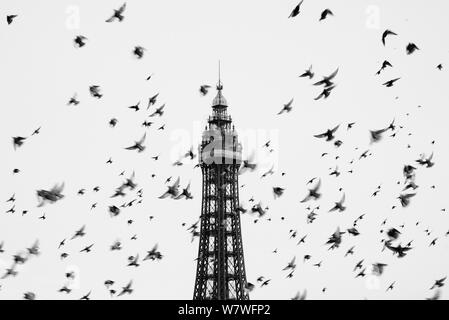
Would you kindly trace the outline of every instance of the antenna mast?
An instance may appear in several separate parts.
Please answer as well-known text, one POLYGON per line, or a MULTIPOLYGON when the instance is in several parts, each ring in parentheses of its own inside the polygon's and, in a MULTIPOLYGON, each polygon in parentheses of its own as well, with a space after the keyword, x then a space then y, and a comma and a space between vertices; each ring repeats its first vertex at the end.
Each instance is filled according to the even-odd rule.
POLYGON ((219 59, 218 67, 218 71, 219 75, 218 73, 219 78, 218 83, 217 90, 222 90, 223 87, 221 83, 221 64, 219 59))

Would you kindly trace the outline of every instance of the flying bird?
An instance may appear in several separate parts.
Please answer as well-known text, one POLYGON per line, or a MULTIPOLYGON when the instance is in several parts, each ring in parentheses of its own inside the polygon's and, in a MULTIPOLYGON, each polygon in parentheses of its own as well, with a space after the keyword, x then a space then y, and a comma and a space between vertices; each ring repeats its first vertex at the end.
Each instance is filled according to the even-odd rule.
POLYGON ((117 295, 120 296, 121 296, 125 294, 131 294, 133 292, 132 285, 132 280, 124 287, 122 287, 122 291, 117 295))
POLYGON ((388 29, 384 31, 382 35, 382 42, 385 47, 385 44, 387 36, 392 35, 397 35, 396 33, 388 29))
POLYGON ((322 98, 327 99, 332 91, 334 88, 335 90, 335 85, 332 86, 326 87, 325 87, 321 93, 316 97, 315 96, 314 100, 318 100, 322 98))
POLYGON ((159 93, 156 94, 149 98, 147 109, 147 110, 153 105, 157 102, 157 99, 159 95, 159 93))
POLYGON ((392 87, 395 83, 396 81, 400 80, 400 78, 397 78, 390 80, 382 84, 387 87, 392 87))
POLYGON ((407 55, 410 55, 413 54, 416 50, 420 50, 419 49, 416 44, 412 43, 409 43, 406 47, 406 51, 407 55))
POLYGON ((432 162, 433 155, 433 151, 430 156, 427 159, 424 154, 423 156, 422 154, 422 158, 415 161, 419 164, 427 167, 428 168, 432 167, 434 164, 434 162, 432 162))
POLYGON ((92 248, 94 244, 90 244, 92 245, 87 246, 80 251, 80 252, 84 252, 88 253, 91 252, 91 248, 92 248))
POLYGON ((285 189, 280 187, 273 187, 273 194, 275 199, 283 195, 285 189))
POLYGON ((283 108, 281 110, 278 114, 279 115, 285 112, 289 113, 292 109, 292 104, 294 99, 292 98, 288 103, 284 104, 283 108))
POLYGON ((132 109, 136 112, 140 110, 139 105, 140 105, 140 101, 135 105, 130 106, 127 108, 132 109))
POLYGON ((325 9, 321 14, 319 21, 321 21, 327 18, 329 15, 332 16, 334 15, 332 11, 329 9, 325 9))
POLYGON ((87 226, 83 225, 79 230, 77 230, 70 240, 74 240, 76 238, 85 236, 86 232, 85 234, 85 227, 87 226))
POLYGON ((37 190, 37 196, 40 201, 38 207, 42 207, 45 203, 49 202, 50 203, 54 203, 64 198, 64 196, 62 192, 64 188, 64 183, 60 184, 62 185, 55 185, 51 190, 47 190, 43 189, 37 190))
POLYGON ((335 77, 337 74, 339 70, 339 68, 337 68, 333 73, 328 76, 324 76, 323 79, 313 84, 316 86, 324 85, 326 87, 331 87, 335 84, 332 81, 335 77))
POLYGON ((293 10, 290 14, 288 18, 293 18, 297 16, 300 12, 301 6, 304 1, 305 0, 301 0, 299 3, 293 10))
POLYGON ((381 72, 388 67, 393 67, 391 63, 389 62, 390 61, 384 60, 381 67, 376 73, 376 75, 380 75, 381 72))
POLYGON ((308 195, 302 200, 299 202, 303 203, 310 200, 311 199, 317 200, 318 199, 321 197, 321 194, 318 192, 321 185, 321 179, 319 179, 317 184, 316 184, 314 188, 308 190, 308 195))
POLYGON ((402 206, 403 207, 407 207, 409 205, 410 201, 410 199, 416 195, 416 193, 410 193, 406 194, 402 194, 397 198, 399 199, 402 206))
POLYGON ((402 247, 400 243, 397 247, 392 246, 389 242, 386 242, 385 247, 392 251, 393 253, 398 255, 398 258, 401 258, 406 256, 407 252, 411 250, 413 248, 409 247, 402 247))
POLYGON ((138 59, 142 59, 144 54, 144 50, 145 52, 146 50, 144 47, 140 46, 135 46, 133 50, 133 52, 134 56, 138 59))
POLYGON ((296 262, 295 264, 296 257, 293 257, 291 261, 288 263, 286 267, 282 269, 283 271, 291 269, 292 270, 296 269, 296 262))
POLYGON ((440 288, 444 286, 446 284, 444 283, 447 277, 442 278, 437 280, 435 280, 435 282, 430 289, 431 290, 432 290, 437 287, 438 288, 440 288))
POLYGON ((193 199, 193 197, 190 191, 190 181, 189 183, 183 190, 175 199, 182 199, 180 198, 185 197, 186 201, 188 199, 193 199))
POLYGON ((207 95, 208 91, 209 90, 211 86, 209 85, 201 85, 199 91, 202 96, 203 96, 207 95))
POLYGON ((80 48, 84 46, 85 46, 87 38, 86 37, 82 35, 79 35, 75 37, 74 42, 75 47, 80 48))
POLYGON ((165 106, 165 104, 162 105, 153 112, 150 116, 151 117, 156 116, 154 115, 162 116, 164 112, 164 110, 163 110, 165 106))
POLYGON ((326 138, 326 141, 330 141, 334 139, 334 134, 337 130, 339 127, 339 125, 338 125, 332 129, 329 129, 325 132, 320 134, 314 135, 314 137, 319 138, 326 138))
POLYGON ((370 135, 371 141, 372 143, 380 141, 382 139, 382 135, 386 130, 387 132, 388 128, 383 128, 385 129, 374 130, 370 130, 370 135))
POLYGON ((147 254, 145 258, 144 257, 144 261, 147 260, 153 260, 151 261, 157 260, 161 260, 163 256, 159 250, 158 252, 158 244, 155 244, 153 248, 149 251, 147 251, 147 254))
POLYGON ((140 153, 144 151, 146 147, 142 145, 145 141, 146 137, 146 133, 145 133, 142 138, 138 141, 136 141, 134 145, 124 148, 127 150, 137 150, 138 153, 140 153))
POLYGON ((168 190, 163 194, 159 197, 159 199, 163 199, 169 196, 172 198, 176 198, 178 195, 179 194, 179 190, 180 178, 178 177, 176 181, 170 186, 168 186, 168 190))
POLYGON ((25 137, 17 136, 12 138, 14 150, 16 150, 16 148, 21 147, 24 143, 24 142, 27 138, 25 137))
POLYGON ((12 15, 7 15, 6 17, 7 23, 9 26, 18 15, 14 14, 12 15))
POLYGON ((314 76, 314 72, 312 72, 312 64, 306 71, 299 76, 300 77, 309 77, 307 78, 312 79, 314 76))
POLYGON ((253 171, 257 168, 257 164, 255 163, 254 162, 254 158, 255 156, 254 151, 248 158, 248 159, 243 160, 241 166, 239 170, 239 174, 242 174, 248 170, 252 172, 253 171))
POLYGON ((112 118, 109 122, 109 124, 111 127, 115 127, 117 125, 118 121, 116 118, 112 118))
POLYGON ((40 132, 41 127, 40 127, 36 129, 35 129, 31 135, 31 136, 39 134, 40 132))
POLYGON ((112 22, 116 20, 117 20, 120 22, 122 22, 124 18, 123 14, 126 8, 126 1, 119 9, 115 10, 112 16, 105 21, 108 22, 112 22))
POLYGON ((343 212, 346 208, 343 204, 345 200, 345 194, 343 194, 341 200, 339 202, 335 202, 334 208, 333 206, 329 211, 329 212, 336 211, 343 212))
POLYGON ((100 86, 96 85, 93 85, 89 87, 89 89, 91 96, 96 98, 98 99, 102 98, 103 94, 100 93, 100 86))
POLYGON ((338 229, 334 232, 326 243, 327 244, 331 244, 329 250, 333 249, 338 248, 342 241, 342 234, 346 233, 345 232, 341 232, 339 228, 336 228, 338 229))
POLYGON ((73 105, 75 106, 79 104, 80 102, 81 101, 77 100, 77 94, 75 93, 69 100, 67 104, 68 105, 73 105))

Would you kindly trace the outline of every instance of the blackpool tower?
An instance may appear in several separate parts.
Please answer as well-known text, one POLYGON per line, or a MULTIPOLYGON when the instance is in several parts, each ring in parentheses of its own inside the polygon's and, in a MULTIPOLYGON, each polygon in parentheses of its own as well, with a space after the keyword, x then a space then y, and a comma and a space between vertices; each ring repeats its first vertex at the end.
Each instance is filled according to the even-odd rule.
POLYGON ((239 204, 239 195, 238 174, 242 156, 242 149, 230 117, 227 113, 228 104, 222 93, 223 87, 219 76, 216 95, 212 103, 213 114, 208 118, 208 123, 202 135, 202 141, 199 147, 199 159, 202 172, 202 204, 200 220, 201 225, 200 232, 196 277, 193 300, 249 300, 248 296, 241 231, 239 204))

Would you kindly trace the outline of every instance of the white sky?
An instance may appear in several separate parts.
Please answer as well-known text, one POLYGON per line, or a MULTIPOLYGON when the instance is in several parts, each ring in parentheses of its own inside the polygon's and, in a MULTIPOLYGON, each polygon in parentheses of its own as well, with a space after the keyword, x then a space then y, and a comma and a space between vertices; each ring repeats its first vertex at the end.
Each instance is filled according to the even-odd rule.
POLYGON ((434 0, 431 6, 421 1, 345 1, 305 0, 299 17, 287 19, 297 1, 128 1, 123 23, 104 23, 122 1, 4 1, 0 2, 0 44, 0 148, 2 156, 0 171, 0 242, 5 241, 5 253, 0 253, 0 273, 10 265, 13 256, 39 239, 42 253, 25 264, 17 277, 0 280, 0 299, 21 299, 24 292, 32 291, 41 299, 77 299, 92 290, 91 299, 110 298, 102 282, 114 279, 117 291, 133 278, 134 295, 122 298, 151 299, 192 299, 198 241, 191 242, 187 227, 200 218, 201 174, 194 162, 173 168, 172 163, 193 144, 196 152, 198 138, 210 112, 215 89, 202 98, 198 91, 200 84, 216 85, 218 59, 222 64, 223 91, 246 154, 256 151, 260 171, 241 175, 240 201, 249 208, 251 196, 270 208, 265 218, 253 224, 255 216, 241 216, 247 279, 254 284, 260 275, 272 279, 269 286, 253 290, 250 299, 288 299, 305 290, 309 299, 422 299, 434 295, 429 289, 435 280, 446 276, 449 269, 449 217, 441 209, 447 206, 449 148, 447 72, 449 63, 447 0, 434 0), (433 153, 436 165, 430 169, 418 167, 416 183, 420 186, 409 207, 392 209, 402 188, 402 165, 414 163, 421 153, 433 153), (144 189, 144 203, 125 209, 120 216, 111 219, 106 208, 123 201, 109 198, 124 179, 117 175, 124 170, 127 178, 135 170, 138 187, 144 189), (414 249, 400 260, 387 250, 381 253, 381 222, 387 218, 386 227, 400 228, 402 245, 413 239, 414 249), (312 224, 306 224, 307 206, 298 202, 307 194, 306 182, 315 175, 322 178, 319 218, 312 224), (313 101, 321 90, 299 75, 312 64, 317 80, 339 67, 335 89, 327 100, 313 101), (163 183, 170 176, 180 176, 182 187, 191 181, 194 200, 156 199, 166 188, 163 183), (361 213, 366 217, 359 224, 360 237, 343 236, 341 248, 329 252, 324 244, 337 227, 346 230, 361 213), (37 209, 36 189, 46 189, 65 181, 64 200, 37 209), (147 98, 159 92, 157 107, 166 102, 166 113, 147 129, 140 126, 152 110, 145 111, 147 98), (380 142, 371 146, 367 130, 386 127, 394 117, 402 128, 394 139, 387 136, 380 142), (376 262, 389 264, 381 277, 355 278, 354 265, 363 258, 367 267, 376 262), (139 268, 126 267, 128 256, 139 253, 141 259, 157 242, 164 257, 160 262, 143 261, 139 268), (341 123, 336 135, 344 143, 339 149, 312 136, 341 123), (56 292, 66 283, 65 271, 77 269, 77 286, 70 295, 56 292), (88 235, 57 250, 59 242, 71 235, 84 224, 88 235), (147 131, 146 151, 140 154, 122 149, 140 138, 147 131), (41 133, 26 140, 23 146, 14 152, 11 136, 28 136, 41 125, 41 133), (341 196, 340 187, 345 190, 347 211, 340 213, 327 212, 341 196), (281 269, 296 255, 298 268, 291 280, 281 269), (98 101, 89 95, 89 85, 100 85, 104 97, 98 101), (147 48, 143 60, 134 59, 131 52, 136 44, 147 48), (77 50, 72 41, 77 34, 88 37, 86 46, 77 50), (277 117, 276 113, 293 97, 293 112, 277 117), (385 48, 381 43, 381 33, 388 28, 399 34, 388 38, 385 48), (4 201, 16 193, 16 214, 4 213, 12 206, 4 201), (271 192, 273 186, 285 187, 285 194, 275 201, 271 192), (393 64, 379 76, 374 76, 385 58, 393 64), (408 57, 405 46, 412 41, 421 49, 408 57), (108 247, 119 238, 124 250, 112 253, 108 247), (270 138, 275 151, 270 156, 261 146, 270 138), (319 23, 319 16, 328 7, 335 15, 319 23), (77 107, 65 105, 75 92, 81 102, 77 107), (261 180, 261 175, 275 163, 277 173, 261 180), (401 76, 395 86, 387 89, 380 84, 401 76), (358 161, 358 155, 369 148, 374 156, 358 161), (342 172, 338 179, 328 174, 337 164, 342 172), (140 101, 143 109, 137 113, 126 108, 140 101), (78 253, 84 246, 95 243, 91 254, 78 253), (19 14, 11 25, 6 25, 6 14, 19 14), (107 123, 113 116, 120 122, 113 130, 107 123), (307 233, 306 245, 296 246, 296 242, 307 233), (344 259, 344 253, 353 245, 355 254, 344 259), (377 198, 370 197, 379 184, 382 188, 377 198), (297 239, 289 239, 290 229, 298 231, 297 239), (59 260, 61 251, 71 254, 66 260, 59 260), (352 130, 346 131, 347 122, 357 122, 352 130), (385 289, 395 280, 395 289, 385 293, 385 289), (83 197, 76 194, 80 188, 88 190, 83 197), (435 247, 428 247, 433 238, 439 238, 435 247), (15 167, 22 171, 16 175, 11 174, 15 167), (92 203, 98 202, 97 209, 90 210, 92 203), (303 264, 305 254, 313 257, 303 264), (322 260, 321 269, 312 265, 322 260), (166 123, 165 132, 156 129, 166 123), (45 212, 47 220, 37 219, 45 212), (105 165, 110 156, 114 164, 105 165), (150 82, 144 79, 154 72, 150 82), (158 162, 150 158, 160 154, 158 162), (91 189, 100 185, 100 193, 91 189), (435 69, 441 62, 443 71, 435 69), (138 240, 129 240, 136 233, 138 240))

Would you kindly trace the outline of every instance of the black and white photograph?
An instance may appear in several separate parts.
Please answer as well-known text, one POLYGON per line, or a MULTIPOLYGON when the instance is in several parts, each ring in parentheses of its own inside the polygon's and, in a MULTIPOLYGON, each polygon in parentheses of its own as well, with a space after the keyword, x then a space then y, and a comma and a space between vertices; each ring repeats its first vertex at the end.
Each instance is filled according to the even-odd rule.
POLYGON ((315 300, 449 300, 449 166, 449 25, 447 1, 327 0, 172 0, 168 1, 118 0, 0 0, 0 300, 183 300, 171 309, 172 314, 210 318, 215 314, 270 314, 270 301, 315 300), (236 302, 208 309, 206 300, 236 302))

